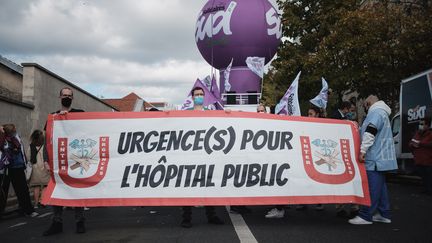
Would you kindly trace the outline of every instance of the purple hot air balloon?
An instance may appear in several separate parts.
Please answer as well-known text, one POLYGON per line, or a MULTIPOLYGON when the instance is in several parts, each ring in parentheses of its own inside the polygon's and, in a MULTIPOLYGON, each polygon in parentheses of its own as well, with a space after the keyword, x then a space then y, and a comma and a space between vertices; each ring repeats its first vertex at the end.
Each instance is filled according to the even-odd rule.
MULTIPOLYGON (((240 93, 245 93, 251 91, 261 92, 261 79, 248 68, 245 62, 247 57, 264 57, 267 64, 275 54, 282 35, 281 25, 281 21, 276 9, 266 0, 209 0, 202 9, 198 17, 196 27, 195 38, 199 51, 207 62, 214 67, 222 71, 227 67, 233 58, 233 65, 229 80, 232 87, 231 90, 240 93)), ((221 92, 223 89, 223 75, 221 75, 221 92)))

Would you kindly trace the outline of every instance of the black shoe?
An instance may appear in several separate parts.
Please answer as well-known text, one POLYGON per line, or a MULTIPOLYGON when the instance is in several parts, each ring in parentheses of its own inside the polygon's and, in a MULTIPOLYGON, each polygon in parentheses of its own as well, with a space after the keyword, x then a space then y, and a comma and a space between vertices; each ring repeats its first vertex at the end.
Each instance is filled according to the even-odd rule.
POLYGON ((216 216, 212 216, 214 217, 208 218, 208 223, 213 224, 219 225, 223 225, 224 223, 221 219, 216 216))
POLYGON ((191 228, 192 226, 192 224, 190 220, 183 220, 181 223, 181 227, 186 228, 191 228))
POLYGON ((48 236, 56 234, 61 233, 63 228, 61 222, 52 222, 52 223, 49 229, 43 232, 43 236, 48 236))
POLYGON ((84 222, 82 221, 80 221, 76 223, 76 233, 85 233, 86 231, 84 224, 84 222))

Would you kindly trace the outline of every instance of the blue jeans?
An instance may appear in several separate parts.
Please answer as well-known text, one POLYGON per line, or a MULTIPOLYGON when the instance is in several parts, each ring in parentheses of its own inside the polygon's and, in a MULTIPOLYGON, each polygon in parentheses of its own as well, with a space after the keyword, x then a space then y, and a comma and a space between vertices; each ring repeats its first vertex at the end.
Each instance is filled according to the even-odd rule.
POLYGON ((359 216, 365 220, 372 221, 372 216, 377 210, 384 218, 391 219, 390 206, 385 179, 385 173, 378 171, 367 171, 367 174, 369 186, 369 190, 371 201, 371 207, 365 206, 360 207, 359 216))

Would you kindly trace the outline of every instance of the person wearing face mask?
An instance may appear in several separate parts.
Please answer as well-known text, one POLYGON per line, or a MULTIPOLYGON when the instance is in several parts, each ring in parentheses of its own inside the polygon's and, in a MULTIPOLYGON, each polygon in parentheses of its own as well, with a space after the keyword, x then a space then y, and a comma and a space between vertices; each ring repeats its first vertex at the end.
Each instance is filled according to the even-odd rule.
POLYGON ((421 176, 423 182, 424 188, 424 192, 428 195, 432 195, 432 137, 431 118, 427 117, 419 122, 419 127, 415 135, 411 141, 410 141, 409 145, 413 153, 415 163, 418 174, 421 176))
POLYGON ((351 103, 351 105, 349 111, 346 115, 347 119, 353 121, 357 121, 357 113, 355 104, 351 103))
POLYGON ((330 118, 335 119, 345 120, 349 118, 346 116, 349 112, 352 104, 348 101, 343 101, 338 109, 333 112, 330 118))
MULTIPOLYGON (((84 110, 72 108, 73 92, 71 88, 65 87, 60 90, 59 96, 61 107, 61 109, 51 114, 55 114, 64 115, 70 112, 84 112, 84 110)), ((63 225, 62 221, 63 207, 61 206, 52 206, 54 215, 52 223, 48 229, 43 232, 43 236, 48 236, 60 233, 63 231, 63 225)), ((76 233, 85 233, 86 231, 84 224, 84 219, 85 221, 83 210, 84 212, 84 207, 75 207, 76 233)), ((50 170, 50 166, 48 162, 49 160, 47 151, 45 145, 43 154, 44 158, 44 164, 48 171, 50 170)))
MULTIPOLYGON (((196 110, 198 111, 209 110, 208 108, 204 107, 204 100, 205 94, 204 90, 200 87, 195 87, 191 92, 192 98, 194 102, 194 107, 187 109, 188 110, 196 110)), ((182 218, 181 227, 185 228, 189 228, 193 226, 191 222, 192 218, 192 207, 190 206, 183 206, 182 209, 183 213, 182 214, 182 218)), ((205 206, 206 215, 207 217, 208 223, 212 224, 221 225, 225 223, 217 216, 216 215, 214 206, 205 206)))
POLYGON ((205 95, 204 90, 200 87, 195 87, 191 92, 192 97, 194 104, 194 106, 190 108, 186 109, 189 110, 209 110, 208 108, 204 106, 204 99, 205 95))
POLYGON ((359 161, 365 164, 369 187, 369 191, 371 202, 371 206, 361 206, 358 215, 348 221, 350 224, 359 225, 368 225, 374 222, 387 223, 391 223, 391 216, 389 199, 385 179, 385 172, 397 170, 397 163, 392 131, 389 117, 391 110, 383 101, 379 100, 377 96, 371 95, 366 98, 364 104, 365 110, 368 110, 367 115, 361 127, 361 144, 360 148, 359 161))
POLYGON ((0 168, 5 170, 6 177, 3 177, 2 188, 5 197, 7 198, 10 183, 12 183, 18 202, 20 209, 26 216, 35 217, 39 215, 34 209, 31 202, 29 190, 27 183, 25 172, 27 160, 25 154, 23 145, 20 137, 17 133, 16 128, 14 124, 6 124, 2 126, 4 133, 0 138, 0 148, 2 156, 1 159, 5 168, 0 168))

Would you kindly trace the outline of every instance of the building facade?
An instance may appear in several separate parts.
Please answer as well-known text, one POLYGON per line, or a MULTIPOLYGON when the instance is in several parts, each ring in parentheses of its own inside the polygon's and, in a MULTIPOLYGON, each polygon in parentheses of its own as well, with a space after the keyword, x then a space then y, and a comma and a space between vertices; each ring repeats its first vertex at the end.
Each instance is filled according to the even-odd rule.
POLYGON ((62 88, 67 87, 71 88, 74 93, 73 107, 83 109, 86 111, 116 111, 116 108, 108 104, 74 84, 49 70, 36 63, 24 63, 20 65, 13 63, 0 55, 0 124, 14 123, 25 144, 28 144, 29 137, 32 131, 36 129, 43 130, 49 113, 60 109, 59 92, 62 88))

